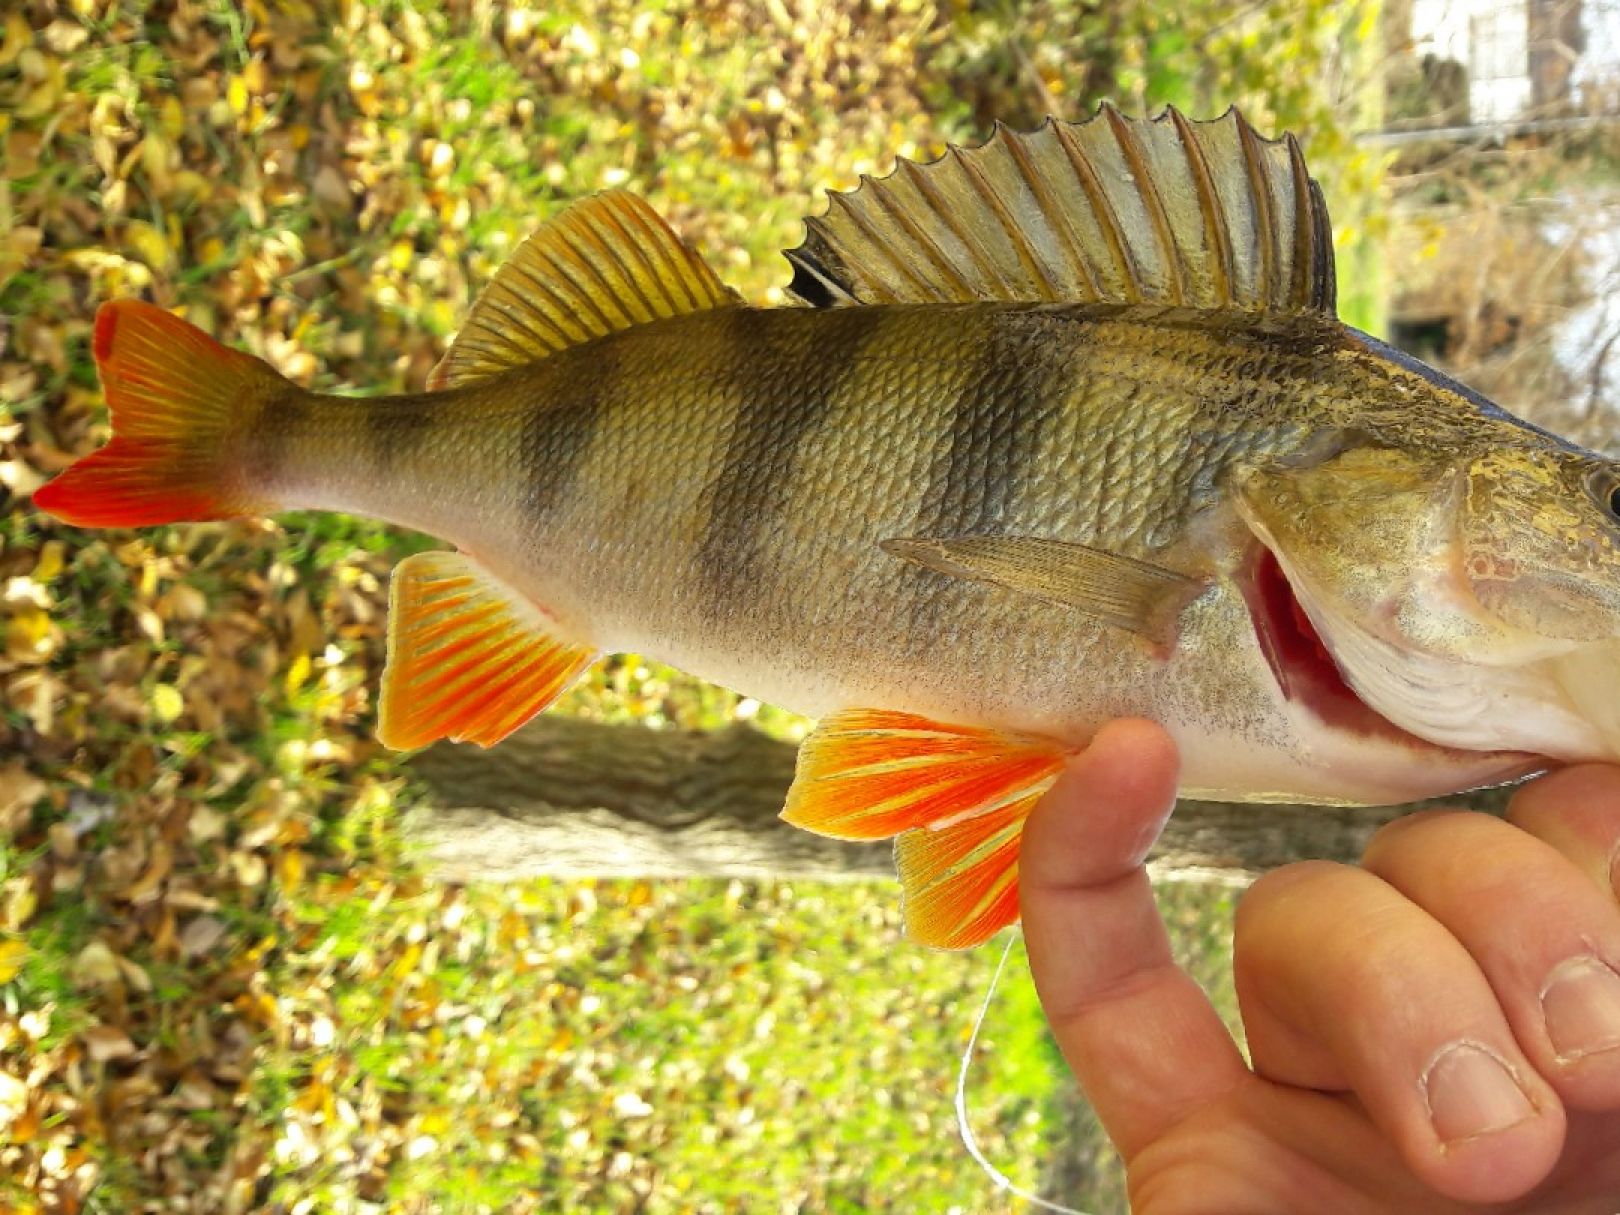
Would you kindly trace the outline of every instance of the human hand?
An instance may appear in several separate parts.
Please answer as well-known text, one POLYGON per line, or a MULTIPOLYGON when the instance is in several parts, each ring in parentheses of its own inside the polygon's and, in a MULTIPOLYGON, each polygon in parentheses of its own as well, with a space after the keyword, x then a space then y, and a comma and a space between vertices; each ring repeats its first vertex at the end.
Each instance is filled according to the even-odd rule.
POLYGON ((1433 811, 1402 817, 1375 835, 1359 867, 1304 861, 1265 875, 1238 907, 1234 952, 1236 986, 1254 1067, 1250 1069, 1202 991, 1174 962, 1142 862, 1173 806, 1178 761, 1169 737, 1151 722, 1120 721, 1105 728, 1031 814, 1019 858, 1024 935, 1037 990, 1065 1057, 1126 1163, 1133 1211, 1150 1215, 1440 1212, 1489 1210, 1607 1215, 1620 1211, 1620 974, 1620 906, 1620 768, 1582 765, 1539 779, 1516 793, 1506 822, 1473 812, 1433 811))

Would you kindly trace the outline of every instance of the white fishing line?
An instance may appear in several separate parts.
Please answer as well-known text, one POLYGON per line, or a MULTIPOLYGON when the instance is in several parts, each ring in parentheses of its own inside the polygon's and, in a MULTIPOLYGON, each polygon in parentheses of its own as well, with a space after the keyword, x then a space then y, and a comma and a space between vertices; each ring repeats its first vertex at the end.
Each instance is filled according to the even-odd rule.
POLYGON ((1008 941, 994 972, 961 1059, 955 1101, 959 1132, 970 1155, 997 1187, 1042 1209, 1068 1215, 1089 1215, 1089 1213, 1049 1201, 1016 1185, 991 1162, 980 1149, 969 1121, 966 1102, 966 1089, 969 1070, 978 1040, 1006 965, 1019 934, 1009 933, 1008 941))

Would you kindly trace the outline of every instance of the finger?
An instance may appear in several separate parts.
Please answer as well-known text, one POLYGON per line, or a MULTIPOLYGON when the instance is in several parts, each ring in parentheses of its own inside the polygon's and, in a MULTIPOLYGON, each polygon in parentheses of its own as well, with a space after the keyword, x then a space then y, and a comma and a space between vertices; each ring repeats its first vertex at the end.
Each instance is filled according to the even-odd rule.
POLYGON ((1022 836, 1020 879, 1024 934, 1035 984, 1061 1050, 1115 1144, 1127 1160, 1181 1118, 1250 1077, 1239 1052, 1202 991, 1175 964, 1142 862, 1174 805, 1178 766, 1173 744, 1161 728, 1144 721, 1120 721, 1103 728, 1033 812, 1022 836))
POLYGON ((1568 1105, 1591 1109, 1620 1109, 1620 907, 1583 876, 1579 868, 1550 844, 1487 814, 1433 812, 1398 820, 1379 832, 1370 843, 1363 864, 1429 913, 1457 939, 1485 974, 1526 1056, 1568 1105))
POLYGON ((1603 893, 1613 899, 1620 890, 1620 767, 1588 764, 1567 768, 1529 782, 1512 797, 1508 809, 1508 821, 1554 846, 1587 875, 1603 893))
POLYGON ((1519 1196, 1542 1179, 1558 1159, 1566 1123, 1557 1097, 1525 1058, 1486 978, 1460 943, 1438 922, 1380 879, 1361 869, 1308 861, 1276 871, 1258 881, 1238 906, 1234 962, 1237 988, 1256 1071, 1281 1083, 1352 1090, 1416 1175, 1445 1195, 1468 1202, 1503 1201, 1519 1196))

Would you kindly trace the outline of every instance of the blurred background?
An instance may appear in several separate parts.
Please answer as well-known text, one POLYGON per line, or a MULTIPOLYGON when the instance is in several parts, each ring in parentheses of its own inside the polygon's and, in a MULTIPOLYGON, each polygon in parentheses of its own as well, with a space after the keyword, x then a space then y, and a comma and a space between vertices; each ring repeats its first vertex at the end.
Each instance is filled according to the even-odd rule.
MULTIPOLYGON (((1137 115, 1171 103, 1200 118, 1237 104, 1263 133, 1297 132, 1336 218, 1342 312, 1535 419, 1615 451, 1620 322, 1620 0, 1186 0, 1176 5, 1085 0, 676 0, 592 3, 11 0, 0 42, 0 1212, 1007 1211, 959 1142, 951 1102, 958 1057, 992 969, 994 949, 955 957, 904 944, 893 883, 775 880, 444 882, 403 825, 426 796, 418 778, 371 739, 388 570, 424 540, 332 515, 95 534, 54 526, 28 506, 29 492, 108 433, 88 349, 96 304, 130 293, 158 301, 315 388, 368 393, 420 388, 479 288, 529 230, 572 198, 620 184, 644 193, 753 302, 783 303, 787 249, 832 188, 1050 114, 1080 120, 1106 97, 1137 115)), ((984 1149, 1022 1185, 1100 1213, 1124 1209, 1117 1167, 1050 1049, 1020 958, 992 1009, 969 1100, 984 1149)), ((714 730, 740 718, 791 741, 804 722, 628 655, 599 667, 561 711, 661 730, 714 730)), ((1231 890, 1174 883, 1162 891, 1182 952, 1227 1010, 1231 890)))

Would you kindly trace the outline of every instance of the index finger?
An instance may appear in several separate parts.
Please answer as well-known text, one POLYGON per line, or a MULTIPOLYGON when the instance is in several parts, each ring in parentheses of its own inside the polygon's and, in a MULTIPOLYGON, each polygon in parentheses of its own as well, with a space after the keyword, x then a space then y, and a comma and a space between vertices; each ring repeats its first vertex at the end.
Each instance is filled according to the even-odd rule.
POLYGON ((1173 741, 1151 722, 1128 720, 1109 723, 1074 761, 1032 813, 1023 833, 1019 865, 1023 932, 1037 990, 1062 1052, 1117 1148, 1127 1160, 1190 1113, 1231 1090, 1250 1075, 1241 1054, 1201 988, 1175 964, 1143 862, 1174 805, 1178 766, 1173 741))

